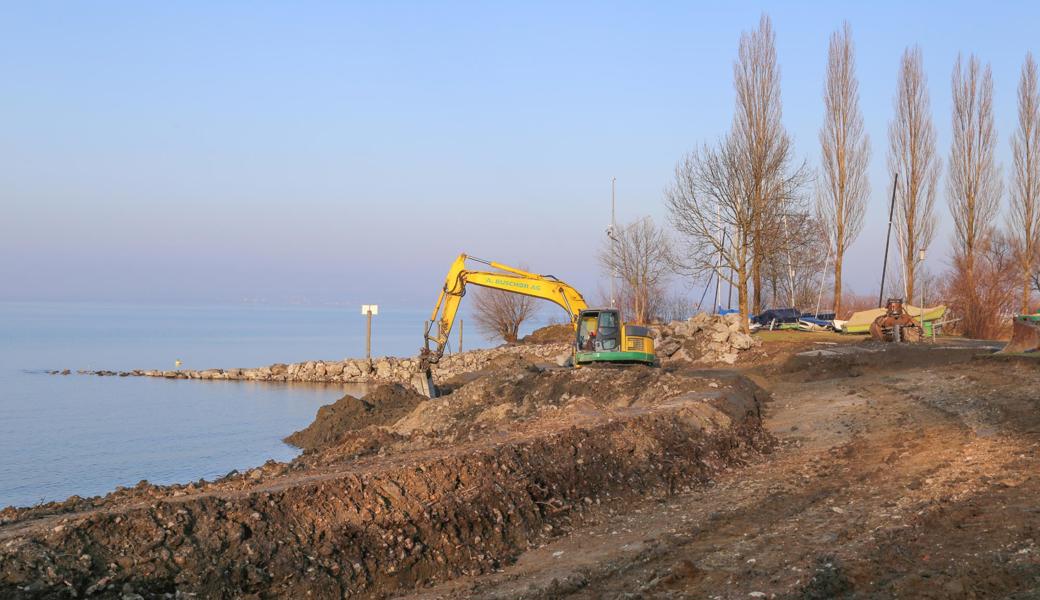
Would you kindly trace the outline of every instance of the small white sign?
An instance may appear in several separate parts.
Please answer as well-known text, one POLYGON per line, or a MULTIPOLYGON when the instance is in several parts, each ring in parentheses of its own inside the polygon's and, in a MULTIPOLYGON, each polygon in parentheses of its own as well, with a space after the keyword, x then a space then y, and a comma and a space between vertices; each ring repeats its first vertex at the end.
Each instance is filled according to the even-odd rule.
POLYGON ((361 315, 367 315, 369 314, 374 315, 378 315, 378 305, 362 305, 361 310, 361 315))

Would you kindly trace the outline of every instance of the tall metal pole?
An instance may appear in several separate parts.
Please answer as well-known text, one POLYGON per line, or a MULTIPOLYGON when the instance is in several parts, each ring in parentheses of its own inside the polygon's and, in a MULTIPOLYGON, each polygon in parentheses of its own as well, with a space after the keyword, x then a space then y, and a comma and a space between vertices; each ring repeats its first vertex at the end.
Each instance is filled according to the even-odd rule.
POLYGON ((787 248, 788 269, 790 294, 790 306, 793 308, 797 308, 795 305, 795 276, 793 266, 793 261, 791 255, 791 251, 789 242, 790 238, 787 213, 785 212, 782 216, 782 221, 784 230, 785 244, 787 248))
POLYGON ((724 250, 724 236, 721 219, 721 205, 717 203, 717 227, 719 228, 720 234, 723 241, 720 245, 718 265, 716 268, 716 279, 715 300, 712 312, 712 314, 718 314, 718 311, 721 304, 721 266, 724 250))
MULTIPOLYGON (((925 282, 921 281, 919 316, 922 338, 924 337, 924 331, 925 323, 924 319, 925 311, 924 307, 925 297, 925 282)), ((918 268, 922 270, 925 258, 925 251, 923 248, 919 251, 918 258, 918 268)))
POLYGON ((823 272, 822 271, 818 297, 818 301, 816 307, 815 318, 819 319, 820 309, 821 309, 823 288, 826 282, 826 275, 830 265, 830 257, 831 259, 829 235, 827 242, 828 246, 828 249, 823 272))
POLYGON ((890 212, 888 223, 888 228, 886 236, 886 243, 881 281, 878 304, 879 308, 883 306, 884 297, 885 279, 887 271, 887 266, 890 242, 892 224, 894 213, 894 208, 898 178, 898 172, 896 172, 894 178, 891 197, 890 212))
MULTIPOLYGON (((616 201, 615 197, 616 177, 612 176, 611 183, 611 224, 610 228, 611 234, 611 238, 610 242, 612 246, 616 243, 616 201)), ((616 308, 616 300, 615 281, 617 276, 616 267, 611 270, 611 291, 610 296, 611 308, 616 308)))

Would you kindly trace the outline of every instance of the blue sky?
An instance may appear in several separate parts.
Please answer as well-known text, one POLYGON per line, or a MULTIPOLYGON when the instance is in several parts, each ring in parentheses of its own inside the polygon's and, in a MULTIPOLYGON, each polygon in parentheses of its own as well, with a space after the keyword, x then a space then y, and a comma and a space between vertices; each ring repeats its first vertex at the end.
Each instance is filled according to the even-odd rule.
MULTIPOLYGON (((885 158, 899 56, 908 44, 922 45, 941 157, 949 151, 949 77, 958 50, 992 63, 1002 164, 1009 165, 1008 138, 1015 125, 1015 88, 1023 56, 1034 48, 1040 5, 1032 3, 837 3, 427 3, 107 2, 86 3, 4 3, 0 13, 0 299, 231 302, 246 298, 418 306, 430 304, 450 261, 460 251, 557 274, 593 294, 601 277, 595 256, 609 217, 610 177, 617 176, 619 221, 649 215, 663 220, 662 193, 681 154, 727 130, 733 110, 731 71, 740 32, 755 27, 763 9, 773 17, 783 81, 784 117, 799 156, 816 165, 827 40, 846 18, 857 43, 862 109, 873 144, 871 201, 865 230, 848 255, 847 287, 871 293, 878 277, 889 186, 885 158)), ((944 268, 950 231, 944 194, 937 201, 939 232, 928 259, 932 269, 944 268)))

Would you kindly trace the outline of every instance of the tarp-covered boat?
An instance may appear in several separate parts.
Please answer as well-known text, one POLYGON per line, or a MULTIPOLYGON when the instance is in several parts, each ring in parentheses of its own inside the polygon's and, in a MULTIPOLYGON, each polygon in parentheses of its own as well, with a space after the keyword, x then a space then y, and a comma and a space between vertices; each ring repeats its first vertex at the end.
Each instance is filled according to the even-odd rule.
MULTIPOLYGON (((842 331, 848 333, 868 334, 872 322, 887 311, 884 307, 856 312, 843 324, 842 331)), ((942 319, 948 309, 944 304, 929 308, 923 308, 924 332, 926 336, 931 335, 931 327, 933 323, 942 319)), ((904 311, 915 319, 920 320, 923 309, 904 303, 904 311)))

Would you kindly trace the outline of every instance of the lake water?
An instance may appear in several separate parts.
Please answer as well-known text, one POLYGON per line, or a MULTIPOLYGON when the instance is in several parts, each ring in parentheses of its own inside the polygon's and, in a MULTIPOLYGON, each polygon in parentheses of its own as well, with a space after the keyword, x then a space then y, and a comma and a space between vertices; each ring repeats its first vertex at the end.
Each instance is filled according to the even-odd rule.
MULTIPOLYGON (((119 485, 130 486, 145 478, 154 483, 185 482, 258 466, 268 459, 289 460, 298 453, 280 439, 310 423, 319 407, 347 394, 364 391, 347 386, 49 375, 40 371, 51 369, 172 369, 179 358, 184 369, 252 367, 282 362, 364 356, 364 320, 356 307, 207 306, 203 307, 44 303, 0 303, 0 507, 107 493, 119 485)), ((426 311, 381 307, 373 326, 373 355, 413 355, 420 345, 426 311)), ((467 331, 467 347, 488 344, 467 331)))

